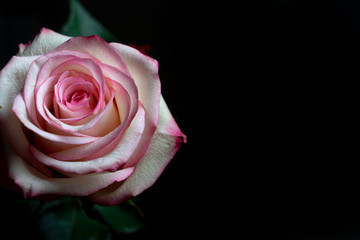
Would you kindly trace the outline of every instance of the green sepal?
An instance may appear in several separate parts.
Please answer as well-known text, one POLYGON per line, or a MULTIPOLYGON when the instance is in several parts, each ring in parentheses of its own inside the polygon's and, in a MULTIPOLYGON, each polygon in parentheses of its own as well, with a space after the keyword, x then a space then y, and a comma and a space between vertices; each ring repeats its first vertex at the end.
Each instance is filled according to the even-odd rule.
POLYGON ((70 0, 70 12, 69 17, 67 21, 63 27, 61 31, 62 34, 74 37, 81 36, 85 36, 98 35, 103 39, 108 42, 112 42, 117 41, 116 37, 110 32, 86 10, 82 4, 77 0, 70 0))
POLYGON ((69 197, 63 197, 51 202, 44 203, 40 210, 36 214, 35 218, 37 218, 37 225, 43 240, 75 240, 79 239, 86 240, 95 240, 110 239, 111 237, 107 226, 95 220, 88 218, 81 207, 78 199, 69 197))
POLYGON ((102 217, 109 225, 112 229, 118 233, 123 234, 130 234, 138 231, 145 226, 144 221, 144 216, 140 208, 135 205, 130 199, 129 201, 125 203, 120 205, 110 206, 106 206, 94 205, 94 209, 98 211, 102 217))

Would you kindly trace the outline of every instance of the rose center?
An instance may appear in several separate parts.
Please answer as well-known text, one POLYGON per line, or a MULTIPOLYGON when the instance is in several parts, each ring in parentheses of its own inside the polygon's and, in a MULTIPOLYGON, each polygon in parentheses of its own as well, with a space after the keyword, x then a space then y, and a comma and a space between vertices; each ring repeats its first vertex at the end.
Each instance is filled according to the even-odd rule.
POLYGON ((72 96, 67 99, 67 102, 74 104, 79 103, 81 103, 89 100, 89 95, 86 91, 82 90, 75 92, 72 96))
POLYGON ((63 96, 62 102, 68 109, 72 111, 87 110, 92 110, 96 105, 96 99, 93 95, 94 91, 94 87, 92 83, 78 78, 68 78, 62 83, 62 87, 59 95, 63 96))

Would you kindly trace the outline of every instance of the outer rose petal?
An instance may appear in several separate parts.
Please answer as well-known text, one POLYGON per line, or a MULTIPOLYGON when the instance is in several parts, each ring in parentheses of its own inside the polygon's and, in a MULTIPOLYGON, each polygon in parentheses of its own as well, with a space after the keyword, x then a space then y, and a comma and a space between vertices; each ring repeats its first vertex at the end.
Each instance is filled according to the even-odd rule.
POLYGON ((98 36, 94 35, 93 36, 83 37, 75 37, 61 45, 54 50, 55 52, 59 51, 68 50, 88 54, 98 60, 99 62, 113 66, 120 69, 123 72, 128 74, 128 70, 123 58, 119 53, 119 52, 106 42, 98 36))
POLYGON ((157 129, 146 153, 142 159, 136 164, 136 168, 133 174, 122 183, 120 184, 115 184, 94 194, 89 197, 92 202, 102 205, 115 205, 127 200, 128 199, 139 194, 149 187, 155 182, 179 148, 182 142, 186 142, 186 137, 180 130, 173 118, 163 98, 161 98, 160 105, 160 115, 157 129))
MULTIPOLYGON (((4 68, 0 72, 0 125, 3 135, 12 149, 16 152, 24 159, 30 163, 40 171, 47 175, 51 175, 50 170, 39 162, 33 160, 29 151, 29 144, 23 131, 21 123, 12 110, 13 102, 16 96, 22 89, 27 72, 31 64, 39 56, 19 57, 14 56, 4 68)), ((13 163, 8 162, 8 166, 13 163)))
POLYGON ((18 57, 14 56, 0 72, 0 114, 0 118, 4 123, 9 122, 8 116, 9 118, 11 114, 15 117, 12 111, 13 102, 16 96, 21 90, 23 88, 25 79, 29 68, 33 61, 39 57, 39 56, 22 57, 18 57))
POLYGON ((122 181, 128 177, 133 172, 134 168, 129 168, 114 172, 109 172, 97 173, 68 178, 48 178, 40 173, 25 162, 17 155, 9 155, 11 163, 9 171, 9 175, 22 190, 25 198, 29 198, 44 195, 57 195, 80 196, 86 196, 102 189, 113 183, 122 181))
POLYGON ((20 50, 19 48, 18 56, 27 56, 42 55, 52 50, 71 38, 71 37, 66 36, 45 28, 42 28, 40 33, 36 36, 33 42, 31 42, 28 46, 22 45, 24 44, 20 45, 20 50))
POLYGON ((110 43, 110 45, 120 52, 123 57, 139 91, 139 98, 143 105, 146 111, 145 121, 146 121, 144 133, 135 154, 126 163, 125 167, 132 166, 138 162, 140 158, 144 155, 151 141, 151 137, 155 132, 158 120, 159 107, 160 103, 161 89, 160 81, 158 73, 158 62, 155 60, 143 54, 137 50, 128 46, 118 43, 110 43))

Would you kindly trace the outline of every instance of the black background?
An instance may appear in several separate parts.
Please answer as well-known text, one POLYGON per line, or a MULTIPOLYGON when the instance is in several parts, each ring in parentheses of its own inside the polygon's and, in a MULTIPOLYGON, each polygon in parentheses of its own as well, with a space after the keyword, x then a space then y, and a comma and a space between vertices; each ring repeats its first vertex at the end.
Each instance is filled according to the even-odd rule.
POLYGON ((249 7, 250 11, 243 18, 240 25, 244 31, 248 42, 244 44, 245 54, 244 65, 250 69, 246 78, 247 88, 252 90, 248 96, 252 122, 248 128, 252 131, 246 143, 252 147, 248 158, 251 180, 247 180, 249 191, 248 218, 254 238, 261 236, 273 236, 277 239, 360 239, 359 196, 357 192, 359 182, 356 132, 357 86, 359 75, 360 5, 355 1, 308 1, 294 0, 290 1, 268 0, 249 7))
MULTIPOLYGON (((360 4, 355 1, 264 0, 231 4, 224 2, 209 3, 190 1, 104 1, 84 1, 84 6, 124 44, 151 44, 151 56, 159 61, 163 95, 180 127, 188 138, 188 143, 184 145, 153 187, 143 193, 143 207, 149 227, 135 237, 156 236, 161 238, 210 237, 257 239, 272 237, 289 240, 302 239, 360 239, 359 185, 356 118, 360 31, 360 4)), ((68 9, 66 1, 60 2, 37 1, 33 3, 3 5, 0 10, 0 66, 4 65, 17 50, 17 43, 32 40, 42 26, 59 31, 66 19, 68 9)))

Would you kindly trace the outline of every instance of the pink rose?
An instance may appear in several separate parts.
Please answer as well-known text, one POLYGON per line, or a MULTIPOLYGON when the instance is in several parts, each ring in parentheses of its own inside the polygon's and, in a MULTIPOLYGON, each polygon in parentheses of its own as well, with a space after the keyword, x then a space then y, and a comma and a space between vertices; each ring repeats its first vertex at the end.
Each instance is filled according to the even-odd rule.
POLYGON ((142 54, 136 49, 117 43, 107 43, 97 36, 71 38, 43 28, 39 35, 29 45, 19 44, 20 52, 13 57, 0 73, 0 124, 5 146, 5 160, 1 159, 7 167, 9 176, 21 189, 25 197, 58 196, 64 195, 73 196, 87 196, 95 203, 105 205, 117 204, 139 194, 154 183, 186 138, 175 122, 161 94, 157 61, 142 54))

